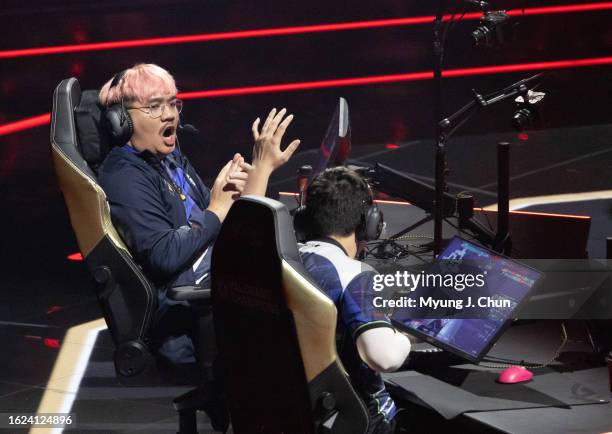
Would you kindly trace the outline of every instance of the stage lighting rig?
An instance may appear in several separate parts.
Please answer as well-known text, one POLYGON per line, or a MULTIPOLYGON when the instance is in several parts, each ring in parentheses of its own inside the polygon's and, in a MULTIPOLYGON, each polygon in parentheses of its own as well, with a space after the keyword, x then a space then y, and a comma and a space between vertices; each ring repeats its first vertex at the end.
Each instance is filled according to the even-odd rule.
POLYGON ((540 122, 540 109, 546 93, 529 90, 525 94, 519 96, 514 100, 515 104, 515 111, 513 117, 513 127, 519 132, 523 132, 532 127, 537 126, 540 122))
POLYGON ((471 34, 476 45, 480 46, 491 47, 503 45, 508 38, 508 34, 510 25, 511 17, 503 10, 497 11, 486 11, 480 21, 478 26, 471 34))
MULTIPOLYGON (((455 10, 448 20, 444 19, 448 2, 444 0, 439 0, 437 4, 437 10, 433 25, 433 93, 435 132, 435 180, 434 221, 434 257, 442 251, 443 225, 443 208, 444 194, 446 190, 446 178, 447 172, 445 141, 460 124, 452 127, 448 118, 443 119, 442 106, 442 70, 446 37, 456 22, 460 21, 465 16, 465 9, 455 21, 455 17, 459 12, 455 10), (445 121, 449 122, 448 126, 445 121)), ((491 6, 488 1, 474 0, 464 0, 460 3, 476 6, 484 13, 479 25, 471 34, 477 45, 491 46, 504 42, 507 38, 506 32, 512 31, 510 17, 504 10, 491 11, 491 6)), ((459 111, 471 111, 474 107, 470 104, 459 111)), ((488 100, 473 102, 482 106, 488 100)), ((510 97, 507 94, 500 98, 510 97)), ((516 96, 517 92, 511 96, 516 96)))
POLYGON ((489 11, 490 7, 489 3, 485 1, 475 0, 464 0, 465 3, 471 4, 478 7, 478 8, 484 12, 485 12, 489 11))

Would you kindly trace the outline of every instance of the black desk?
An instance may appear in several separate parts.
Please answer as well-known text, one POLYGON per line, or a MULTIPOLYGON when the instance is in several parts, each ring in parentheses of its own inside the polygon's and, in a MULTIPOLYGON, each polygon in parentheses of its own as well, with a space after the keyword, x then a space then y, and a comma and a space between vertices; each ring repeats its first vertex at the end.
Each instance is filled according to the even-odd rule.
MULTIPOLYGON (((499 432, 518 433, 595 433, 612 432, 612 403, 571 405, 562 408, 549 406, 537 408, 487 411, 474 411, 474 404, 472 409, 448 420, 434 409, 439 403, 439 408, 444 407, 443 401, 451 396, 461 397, 460 389, 455 392, 453 386, 448 386, 448 393, 435 402, 436 396, 428 395, 426 402, 410 393, 393 393, 400 398, 399 406, 407 408, 409 414, 407 418, 411 432, 436 432, 441 430, 465 433, 495 433, 499 432)), ((574 322, 568 325, 569 340, 557 361, 551 365, 555 371, 549 369, 548 381, 569 381, 577 387, 586 389, 605 399, 610 400, 607 368, 589 366, 592 361, 588 338, 581 322, 574 322)), ((544 363, 554 355, 560 343, 559 321, 548 321, 523 324, 510 328, 488 355, 503 358, 522 359, 530 362, 544 363)), ((393 377, 399 375, 413 376, 410 381, 414 381, 416 373, 406 372, 387 375, 387 381, 393 381, 393 377)), ((429 377, 420 377, 421 388, 425 381, 431 381, 432 388, 436 386, 437 379, 429 377)), ((465 365, 460 368, 482 370, 486 368, 465 365)), ((428 344, 415 344, 416 349, 428 344)), ((537 376, 531 387, 537 386, 537 376)), ((535 371, 546 376, 540 369, 535 371)), ((473 403, 467 403, 467 408, 473 403)), ((571 402, 578 403, 579 399, 571 402)))
POLYGON ((549 408, 498 411, 492 412, 466 413, 462 417, 466 419, 464 426, 468 427, 473 426, 475 431, 479 430, 483 431, 513 433, 537 434, 588 433, 599 433, 612 432, 612 403, 598 405, 586 405, 574 406, 569 409, 549 408))
MULTIPOLYGON (((484 428, 491 432, 559 434, 564 433, 597 433, 612 432, 612 403, 609 402, 605 404, 572 406, 568 409, 552 407, 531 409, 464 413, 465 426, 472 426, 476 430, 484 428)), ((607 378, 607 367, 573 372, 574 377, 579 377, 582 384, 593 389, 602 396, 610 396, 607 378)))

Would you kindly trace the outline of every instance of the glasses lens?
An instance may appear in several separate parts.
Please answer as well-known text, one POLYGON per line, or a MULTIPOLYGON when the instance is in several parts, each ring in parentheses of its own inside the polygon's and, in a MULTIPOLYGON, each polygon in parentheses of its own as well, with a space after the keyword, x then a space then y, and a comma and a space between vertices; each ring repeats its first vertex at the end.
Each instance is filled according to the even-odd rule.
POLYGON ((156 103, 149 105, 150 115, 153 118, 157 118, 161 116, 163 111, 164 105, 157 103, 156 103))

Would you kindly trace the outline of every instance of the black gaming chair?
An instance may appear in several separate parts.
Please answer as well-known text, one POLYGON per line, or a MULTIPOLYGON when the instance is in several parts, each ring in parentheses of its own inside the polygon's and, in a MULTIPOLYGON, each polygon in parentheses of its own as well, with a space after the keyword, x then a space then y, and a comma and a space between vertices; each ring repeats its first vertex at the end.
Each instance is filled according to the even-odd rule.
POLYGON ((336 352, 335 338, 337 313, 334 304, 309 278, 300 261, 291 218, 285 206, 279 202, 265 198, 246 196, 235 202, 225 220, 213 251, 212 266, 212 295, 214 318, 222 371, 234 434, 262 433, 271 434, 281 433, 302 434, 326 433, 357 434, 366 432, 368 424, 367 410, 353 389, 336 352))
MULTIPOLYGON (((157 290, 135 262, 111 222, 110 211, 105 194, 97 182, 94 170, 103 160, 109 148, 105 139, 105 130, 97 118, 86 117, 81 131, 76 118, 79 114, 82 93, 77 79, 71 78, 62 81, 54 91, 51 125, 51 143, 54 165, 60 188, 63 194, 75 235, 86 265, 95 279, 97 296, 112 339, 116 346, 114 361, 117 373, 124 379, 131 377, 150 378, 159 374, 156 361, 150 350, 150 333, 153 317, 158 305, 157 290)), ((181 432, 195 432, 195 407, 206 407, 203 396, 193 391, 174 401, 180 416, 181 432)), ((209 303, 210 289, 179 287, 169 291, 168 296, 177 300, 198 300, 202 303, 209 303)))

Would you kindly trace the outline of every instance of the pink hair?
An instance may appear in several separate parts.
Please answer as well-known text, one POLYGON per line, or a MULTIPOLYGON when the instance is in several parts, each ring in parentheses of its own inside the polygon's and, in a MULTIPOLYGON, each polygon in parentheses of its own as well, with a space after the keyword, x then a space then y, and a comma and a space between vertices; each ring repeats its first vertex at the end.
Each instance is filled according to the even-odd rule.
POLYGON ((116 103, 126 102, 129 103, 138 102, 145 105, 153 95, 176 94, 177 90, 174 78, 169 72, 157 65, 153 64, 146 64, 140 63, 124 71, 123 75, 117 84, 111 88, 111 84, 114 77, 104 84, 99 93, 99 100, 102 105, 106 107, 116 103))

